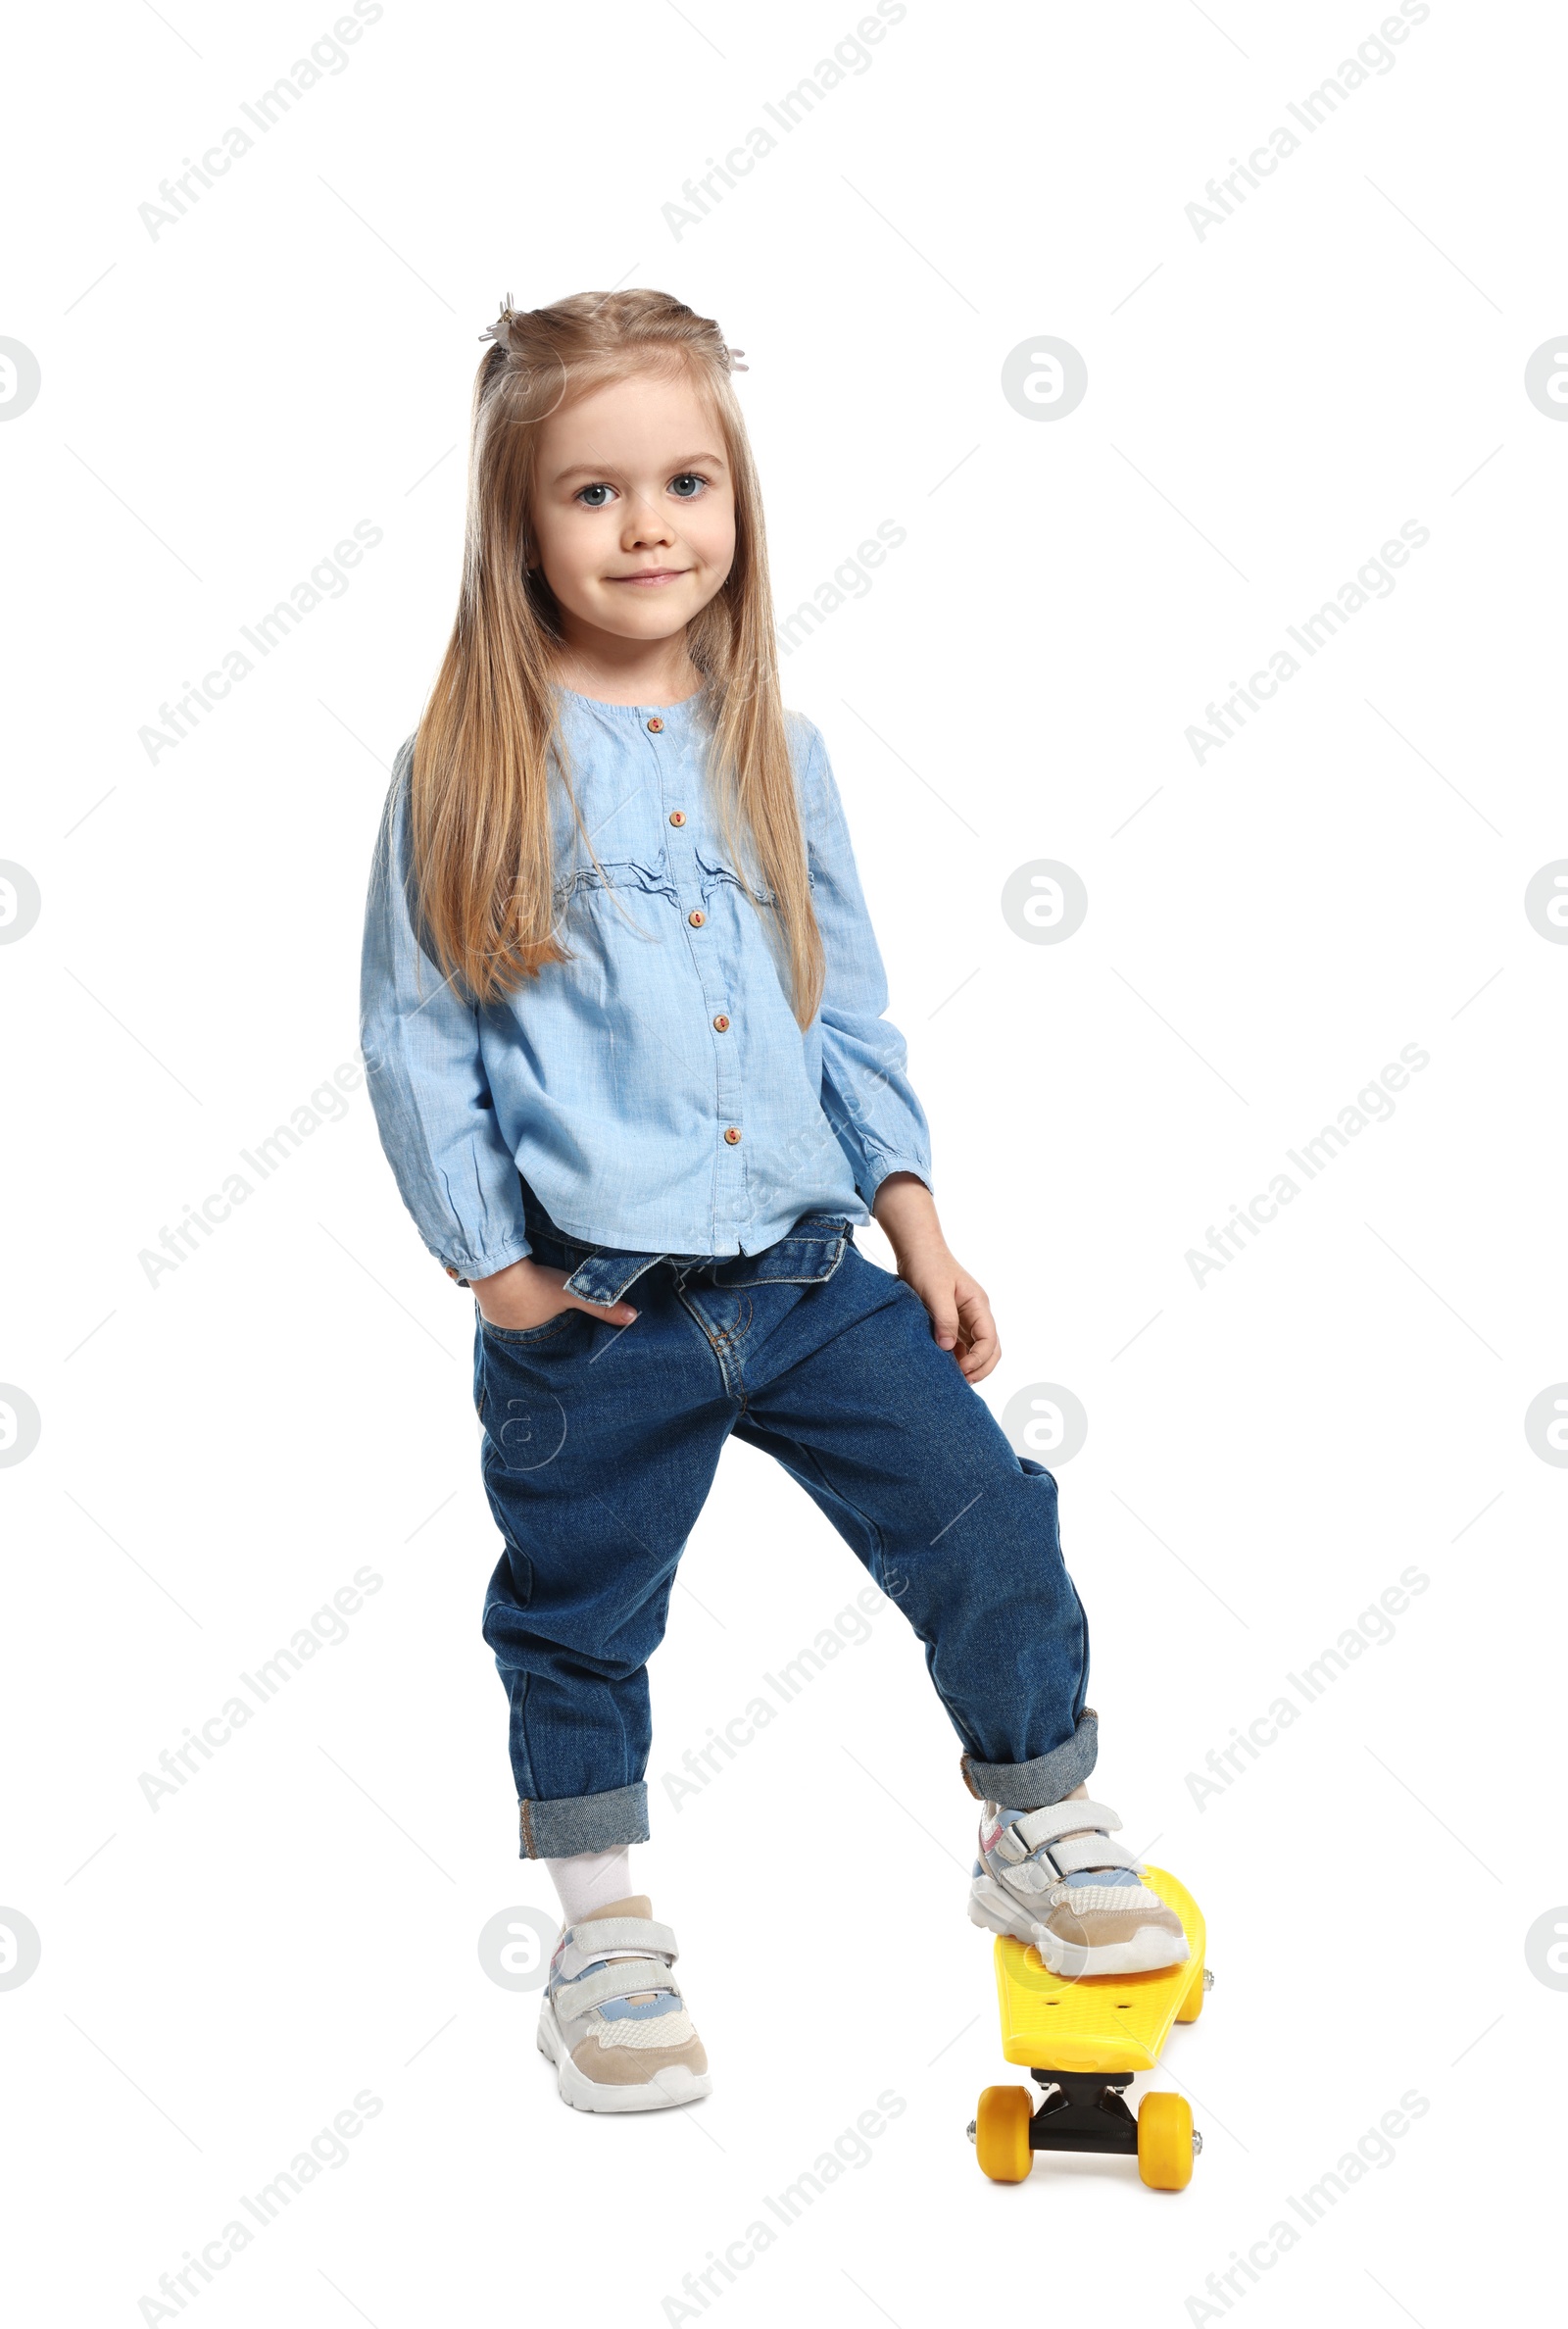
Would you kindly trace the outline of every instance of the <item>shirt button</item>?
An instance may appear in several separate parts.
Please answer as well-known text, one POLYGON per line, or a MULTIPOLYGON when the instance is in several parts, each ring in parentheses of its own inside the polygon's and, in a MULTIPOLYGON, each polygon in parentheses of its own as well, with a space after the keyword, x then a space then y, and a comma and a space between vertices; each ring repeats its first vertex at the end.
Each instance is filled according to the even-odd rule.
POLYGON ((684 826, 687 820, 685 813, 677 809, 669 813, 668 821, 672 826, 679 827, 684 826))
POLYGON ((688 923, 694 928, 703 926, 707 918, 701 910, 693 910, 688 916, 688 923))
POLYGON ((723 1032, 728 1031, 730 1024, 730 1018, 725 1015, 721 1014, 714 1016, 711 1023, 715 1031, 723 1032))
POLYGON ((650 732, 657 734, 663 732, 664 724, 662 719, 656 716, 649 719, 646 724, 650 732))
POLYGON ((739 1144, 742 1137, 741 1130, 737 1127, 731 1126, 726 1128, 723 1136, 726 1143, 732 1146, 739 1144))

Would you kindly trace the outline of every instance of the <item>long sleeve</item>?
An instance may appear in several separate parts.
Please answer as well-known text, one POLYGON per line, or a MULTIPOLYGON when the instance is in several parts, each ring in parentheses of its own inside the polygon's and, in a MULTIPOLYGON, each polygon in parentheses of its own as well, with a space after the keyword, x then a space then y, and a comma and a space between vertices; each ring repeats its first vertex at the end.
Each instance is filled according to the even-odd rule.
POLYGON ((499 1128, 481 1056, 479 1014, 460 998, 419 945, 411 914, 408 867, 408 785, 413 740, 398 755, 370 876, 362 958, 361 1027, 368 1084, 383 1147, 403 1198, 426 1246, 449 1272, 472 1281, 529 1254, 517 1165, 499 1128))
POLYGON ((930 1137, 926 1117, 907 1076, 906 1040, 884 1016, 888 1001, 885 970, 860 885, 840 796, 820 734, 813 727, 801 789, 813 901, 826 957, 826 977, 819 1017, 822 1045, 822 1105, 852 1169, 858 1194, 869 1210, 880 1182, 893 1171, 909 1171, 931 1186, 930 1137))

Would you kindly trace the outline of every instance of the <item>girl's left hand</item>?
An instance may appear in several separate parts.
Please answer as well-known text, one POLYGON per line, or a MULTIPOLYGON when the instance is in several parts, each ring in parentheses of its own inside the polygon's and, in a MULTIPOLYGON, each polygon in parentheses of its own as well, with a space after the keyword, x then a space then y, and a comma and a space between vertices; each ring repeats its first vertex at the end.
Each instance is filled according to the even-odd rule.
POLYGON ((977 1384, 992 1372, 1000 1361, 1000 1343, 987 1293, 943 1244, 900 1257, 898 1275, 918 1295, 931 1316, 934 1336, 941 1348, 952 1351, 967 1382, 977 1384))

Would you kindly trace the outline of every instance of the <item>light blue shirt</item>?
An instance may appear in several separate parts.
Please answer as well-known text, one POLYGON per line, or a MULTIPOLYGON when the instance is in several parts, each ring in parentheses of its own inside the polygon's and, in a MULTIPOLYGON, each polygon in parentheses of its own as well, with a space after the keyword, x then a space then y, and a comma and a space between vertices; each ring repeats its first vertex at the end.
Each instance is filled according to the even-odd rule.
POLYGON ((822 1008, 806 1030, 796 1022, 762 923, 775 907, 758 878, 760 914, 741 888, 709 794, 697 697, 671 707, 612 706, 562 691, 562 728, 579 810, 603 870, 596 870, 559 785, 554 817, 557 930, 574 959, 547 966, 503 1004, 477 1009, 460 999, 416 941, 408 871, 407 788, 413 739, 399 753, 369 888, 362 970, 362 1039, 380 1136, 404 1199, 428 1249, 452 1274, 479 1279, 529 1254, 519 1172, 562 1230, 595 1244, 651 1254, 755 1254, 780 1239, 804 1212, 828 1209, 862 1223, 882 1178, 905 1169, 931 1183, 927 1120, 906 1077, 905 1040, 884 1017, 888 990, 833 776, 819 731, 792 714, 789 730, 827 973, 822 1008))

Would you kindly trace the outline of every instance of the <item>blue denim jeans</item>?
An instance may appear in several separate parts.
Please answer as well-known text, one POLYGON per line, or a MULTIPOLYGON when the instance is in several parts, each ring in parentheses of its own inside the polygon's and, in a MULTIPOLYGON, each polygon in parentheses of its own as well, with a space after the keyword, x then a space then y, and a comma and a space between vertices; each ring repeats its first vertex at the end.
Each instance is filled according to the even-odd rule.
POLYGON ((648 1838, 649 1658, 662 1637, 678 1561, 730 1435, 772 1454, 826 1515, 924 1644, 927 1671, 961 1742, 960 1770, 972 1796, 1026 1809, 1060 1800, 1095 1767, 1098 1722, 1084 1703, 1089 1662, 1086 1618, 1059 1551, 1055 1480, 1039 1463, 1015 1456, 985 1403, 934 1339, 926 1309, 910 1288, 860 1254, 844 1218, 807 1214, 779 1243, 752 1257, 653 1256, 585 1245, 559 1232, 524 1187, 534 1259, 569 1270, 568 1290, 601 1304, 629 1300, 640 1315, 620 1328, 569 1308, 538 1327, 512 1331, 477 1318, 474 1376, 486 1491, 506 1547, 489 1585, 482 1626, 508 1693, 522 1856, 534 1858, 609 1849, 648 1838))

